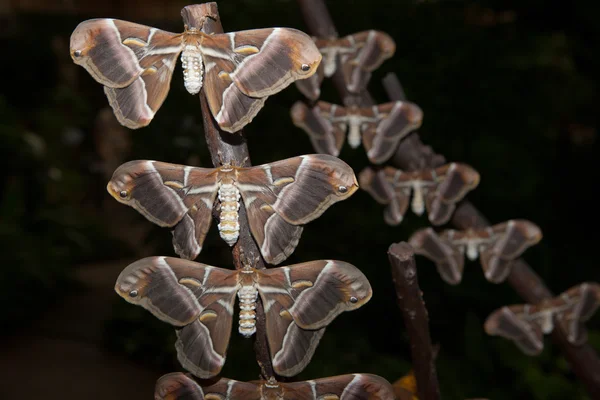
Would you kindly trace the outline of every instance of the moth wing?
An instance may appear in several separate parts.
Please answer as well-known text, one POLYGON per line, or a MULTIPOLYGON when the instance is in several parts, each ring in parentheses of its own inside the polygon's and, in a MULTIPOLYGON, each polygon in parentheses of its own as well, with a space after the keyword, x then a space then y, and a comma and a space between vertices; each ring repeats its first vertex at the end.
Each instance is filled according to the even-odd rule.
POLYGON ((444 281, 452 285, 459 284, 462 279, 464 268, 464 256, 456 246, 449 240, 445 240, 441 237, 431 228, 426 228, 417 231, 410 237, 409 244, 414 248, 416 253, 423 255, 435 263, 438 272, 444 281))
POLYGON ((286 395, 289 393, 297 393, 299 397, 288 397, 291 399, 303 399, 326 398, 333 395, 342 400, 368 399, 373 400, 387 400, 395 398, 393 389, 390 383, 383 378, 375 375, 367 374, 350 374, 318 379, 311 381, 287 383, 282 384, 285 390, 286 395), (311 394, 316 393, 316 397, 308 397, 309 392, 311 394), (299 395, 306 393, 306 398, 299 395))
POLYGON ((333 124, 322 116, 318 105, 310 109, 302 102, 299 101, 294 104, 291 110, 291 115, 294 125, 304 130, 308 135, 315 150, 320 153, 338 156, 345 138, 345 132, 338 126, 333 124))
POLYGON ((144 307, 158 318, 180 328, 177 332, 176 348, 179 360, 184 368, 200 378, 207 378, 218 374, 224 363, 232 325, 234 301, 239 287, 236 272, 176 258, 166 257, 151 257, 137 261, 126 268, 117 279, 115 289, 119 295, 129 302, 144 307))
POLYGON ((295 323, 303 329, 313 330, 325 327, 342 312, 357 309, 369 301, 372 295, 372 291, 369 281, 362 272, 352 265, 341 261, 327 260, 320 260, 290 266, 260 271, 259 291, 265 304, 275 301, 281 304, 292 317, 295 323))
POLYGON ((268 28, 204 36, 200 46, 205 66, 205 90, 211 111, 221 128, 229 132, 235 132, 250 122, 262 107, 267 97, 280 91, 296 80, 308 78, 314 74, 322 58, 310 37, 298 30, 286 28, 268 28))
POLYGON ((486 332, 490 335, 497 335, 514 341, 517 346, 527 355, 539 355, 543 349, 543 333, 541 329, 537 324, 529 322, 522 317, 525 306, 518 305, 516 306, 504 307, 491 314, 487 319, 484 326, 486 332))
POLYGON ((568 341, 575 345, 581 345, 587 341, 587 333, 584 323, 592 317, 600 305, 600 285, 593 283, 584 283, 571 288, 560 296, 570 304, 564 311, 557 314, 556 321, 567 334, 568 341))
POLYGON ((483 270, 486 277, 490 282, 499 283, 505 280, 510 273, 513 261, 521 255, 527 248, 541 240, 542 236, 541 230, 536 225, 529 221, 523 220, 510 220, 505 223, 499 224, 492 227, 496 240, 489 246, 481 252, 480 257, 483 270))
POLYGON ((325 331, 325 327, 315 330, 304 330, 298 326, 282 304, 276 301, 266 302, 263 292, 261 295, 263 301, 266 317, 266 329, 268 342, 274 370, 279 375, 289 377, 296 375, 302 371, 309 363, 314 353, 319 342, 325 331))
POLYGON ((134 208, 152 222, 160 226, 173 228, 173 241, 175 250, 182 258, 193 259, 200 253, 205 236, 210 226, 212 215, 212 208, 218 189, 218 169, 208 169, 151 161, 132 161, 122 165, 116 170, 107 186, 108 192, 118 201, 134 208), (122 197, 123 192, 126 196, 122 197))
POLYGON ((378 68, 383 62, 394 54, 395 50, 395 44, 392 38, 388 35, 379 31, 370 30, 357 33, 346 38, 352 45, 354 51, 342 53, 341 58, 342 69, 347 89, 353 93, 358 93, 366 89, 366 87, 371 77, 371 72, 378 68))
POLYGON ((380 204, 389 204, 395 194, 390 184, 384 179, 373 169, 367 166, 359 175, 359 187, 367 192, 380 204))
POLYGON ((358 186, 352 169, 341 160, 332 156, 319 154, 296 157, 268 164, 238 170, 237 184, 247 210, 249 223, 252 234, 259 245, 264 258, 270 263, 277 264, 286 259, 296 247, 302 230, 301 226, 320 216, 329 206, 350 196, 355 192, 358 186))
POLYGON ((422 111, 415 103, 404 102, 398 101, 377 106, 377 114, 382 116, 377 123, 369 124, 367 129, 362 132, 363 143, 369 159, 372 163, 380 164, 388 160, 396 150, 400 141, 410 133, 421 126, 423 115, 422 111))
POLYGON ((180 372, 165 374, 159 378, 155 386, 155 391, 154 400, 174 400, 178 399, 185 400, 204 400, 205 398, 202 388, 194 379, 187 375, 180 372))
POLYGON ((105 86, 104 90, 119 122, 128 128, 135 129, 148 125, 167 96, 176 60, 183 47, 181 35, 142 25, 114 19, 93 19, 80 23, 71 36, 70 53, 75 63, 84 67, 94 79, 105 86))
POLYGON ((210 400, 235 400, 239 399, 248 400, 261 400, 265 398, 261 394, 261 386, 252 382, 243 382, 225 378, 222 378, 213 384, 206 384, 203 389, 206 395, 206 398, 210 400))
POLYGON ((295 81, 295 84, 298 90, 308 99, 312 101, 317 101, 320 96, 321 92, 321 86, 325 76, 324 68, 322 63, 320 63, 319 66, 314 74, 308 78, 295 81))
POLYGON ((389 182, 392 188, 393 192, 390 203, 384 211, 384 219, 387 224, 394 226, 401 223, 410 203, 410 198, 412 189, 412 185, 410 179, 410 175, 406 174, 399 170, 387 166, 386 168, 378 172, 379 178, 380 180, 389 182))
POLYGON ((456 207, 456 203, 463 199, 466 194, 478 185, 480 178, 479 174, 474 169, 467 165, 458 163, 452 163, 435 169, 435 176, 443 178, 435 190, 429 191, 426 197, 426 207, 428 211, 428 218, 433 225, 441 225, 449 221, 456 207))

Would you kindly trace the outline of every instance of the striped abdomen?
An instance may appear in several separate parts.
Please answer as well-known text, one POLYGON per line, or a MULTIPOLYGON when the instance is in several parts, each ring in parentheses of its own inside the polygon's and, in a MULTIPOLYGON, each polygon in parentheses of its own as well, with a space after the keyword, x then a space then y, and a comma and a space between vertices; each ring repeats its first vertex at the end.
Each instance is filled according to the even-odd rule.
POLYGON ((181 56, 184 78, 184 85, 188 92, 193 95, 199 93, 202 86, 204 68, 202 58, 198 47, 193 45, 186 45, 181 56))
POLYGON ((240 225, 239 227, 238 215, 240 195, 239 190, 232 184, 226 183, 219 186, 218 196, 220 203, 220 223, 217 225, 221 236, 231 247, 235 244, 239 236, 240 225))
POLYGON ((258 296, 258 290, 253 286, 242 286, 242 288, 237 292, 240 304, 239 325, 239 333, 248 338, 256 332, 256 317, 255 313, 256 303, 258 296))

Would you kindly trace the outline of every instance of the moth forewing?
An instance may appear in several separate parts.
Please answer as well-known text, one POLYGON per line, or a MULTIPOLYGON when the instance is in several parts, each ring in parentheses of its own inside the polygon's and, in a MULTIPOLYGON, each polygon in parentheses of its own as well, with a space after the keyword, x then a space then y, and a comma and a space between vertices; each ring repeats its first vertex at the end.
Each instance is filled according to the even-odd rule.
POLYGON ((498 335, 514 341, 517 346, 527 355, 537 355, 541 353, 543 349, 543 333, 539 325, 524 318, 524 306, 512 306, 510 307, 504 307, 491 314, 487 319, 484 326, 485 331, 490 335, 498 335))
POLYGON ((261 380, 249 382, 243 382, 222 378, 217 381, 202 382, 202 386, 189 375, 177 372, 164 375, 157 381, 155 389, 155 400, 172 400, 178 398, 194 400, 208 399, 233 400, 240 399, 251 400, 300 399, 338 400, 353 399, 389 400, 394 398, 393 389, 389 382, 379 376, 368 374, 351 374, 298 382, 277 382, 273 377, 267 381, 261 380))

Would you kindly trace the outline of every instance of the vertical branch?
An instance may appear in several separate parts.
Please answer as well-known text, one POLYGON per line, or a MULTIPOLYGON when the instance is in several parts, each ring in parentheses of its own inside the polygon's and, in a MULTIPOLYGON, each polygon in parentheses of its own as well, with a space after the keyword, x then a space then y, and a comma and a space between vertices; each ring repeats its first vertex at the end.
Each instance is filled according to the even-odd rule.
POLYGON ((402 312, 405 325, 410 339, 413 367, 415 374, 419 399, 426 400, 436 400, 441 399, 434 360, 434 352, 432 348, 428 323, 428 315, 418 283, 417 271, 413 249, 405 241, 389 246, 388 255, 391 266, 393 280, 397 295, 398 305, 402 312))
MULTIPOLYGON (((213 165, 218 167, 225 163, 238 166, 251 166, 247 141, 242 131, 235 133, 230 133, 222 131, 214 119, 210 110, 204 89, 200 93, 200 103, 206 140, 210 152, 213 165)), ((240 201, 240 207, 238 212, 240 228, 238 240, 232 249, 233 262, 236 269, 241 269, 250 262, 256 269, 266 269, 265 264, 258 247, 251 234, 244 204, 240 201)), ((208 34, 224 32, 222 27, 216 3, 212 2, 196 5, 186 6, 182 11, 182 16, 185 24, 188 29, 194 28, 208 34)), ((256 330, 254 346, 257 362, 260 366, 262 378, 267 380, 274 375, 266 334, 266 322, 263 305, 259 296, 256 306, 256 330)), ((218 220, 219 214, 215 208, 212 215, 218 220)))

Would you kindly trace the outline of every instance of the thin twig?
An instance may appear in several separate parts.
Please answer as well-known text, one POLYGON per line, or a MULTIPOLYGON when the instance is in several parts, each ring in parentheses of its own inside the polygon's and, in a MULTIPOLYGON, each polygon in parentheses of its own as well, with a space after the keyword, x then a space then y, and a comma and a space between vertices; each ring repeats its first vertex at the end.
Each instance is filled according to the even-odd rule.
MULTIPOLYGON (((206 140, 210 152, 213 165, 218 168, 223 164, 247 167, 251 165, 246 139, 241 130, 233 134, 220 130, 210 111, 204 89, 200 94, 200 101, 206 140)), ((240 207, 238 212, 240 228, 238 240, 232 249, 233 262, 236 269, 241 269, 250 262, 255 269, 265 269, 265 264, 258 247, 251 234, 244 204, 240 201, 240 207)), ((216 3, 213 2, 188 6, 182 10, 182 16, 187 27, 200 29, 205 33, 223 33, 222 27, 216 3)), ((260 366, 262 378, 267 380, 275 375, 272 366, 266 334, 264 309, 259 297, 256 306, 256 330, 254 346, 257 362, 260 366)), ((215 218, 219 219, 219 213, 217 209, 212 211, 215 218)))
POLYGON ((390 245, 388 255, 391 266, 393 280, 397 295, 398 305, 402 312, 406 329, 410 339, 411 352, 419 399, 424 400, 440 400, 440 394, 434 359, 434 353, 431 342, 428 321, 428 315, 418 282, 416 265, 413 248, 406 241, 390 245))
MULTIPOLYGON (((600 398, 600 360, 596 352, 590 345, 576 346, 569 343, 565 333, 561 328, 552 330, 552 338, 558 345, 576 374, 586 387, 593 399, 600 398)), ((528 303, 535 304, 554 297, 554 295, 545 284, 541 277, 521 258, 515 261, 507 281, 519 295, 528 303)), ((402 142, 393 158, 393 163, 401 169, 413 170, 415 164, 424 164, 415 160, 426 160, 424 167, 433 167, 437 165, 429 160, 435 159, 435 154, 429 146, 425 146, 418 140, 402 142)), ((489 222, 470 202, 463 200, 457 207, 452 219, 452 224, 459 229, 482 228, 490 226, 489 222)), ((397 90, 399 82, 395 74, 388 74, 382 81, 391 100, 403 100, 397 90)))

